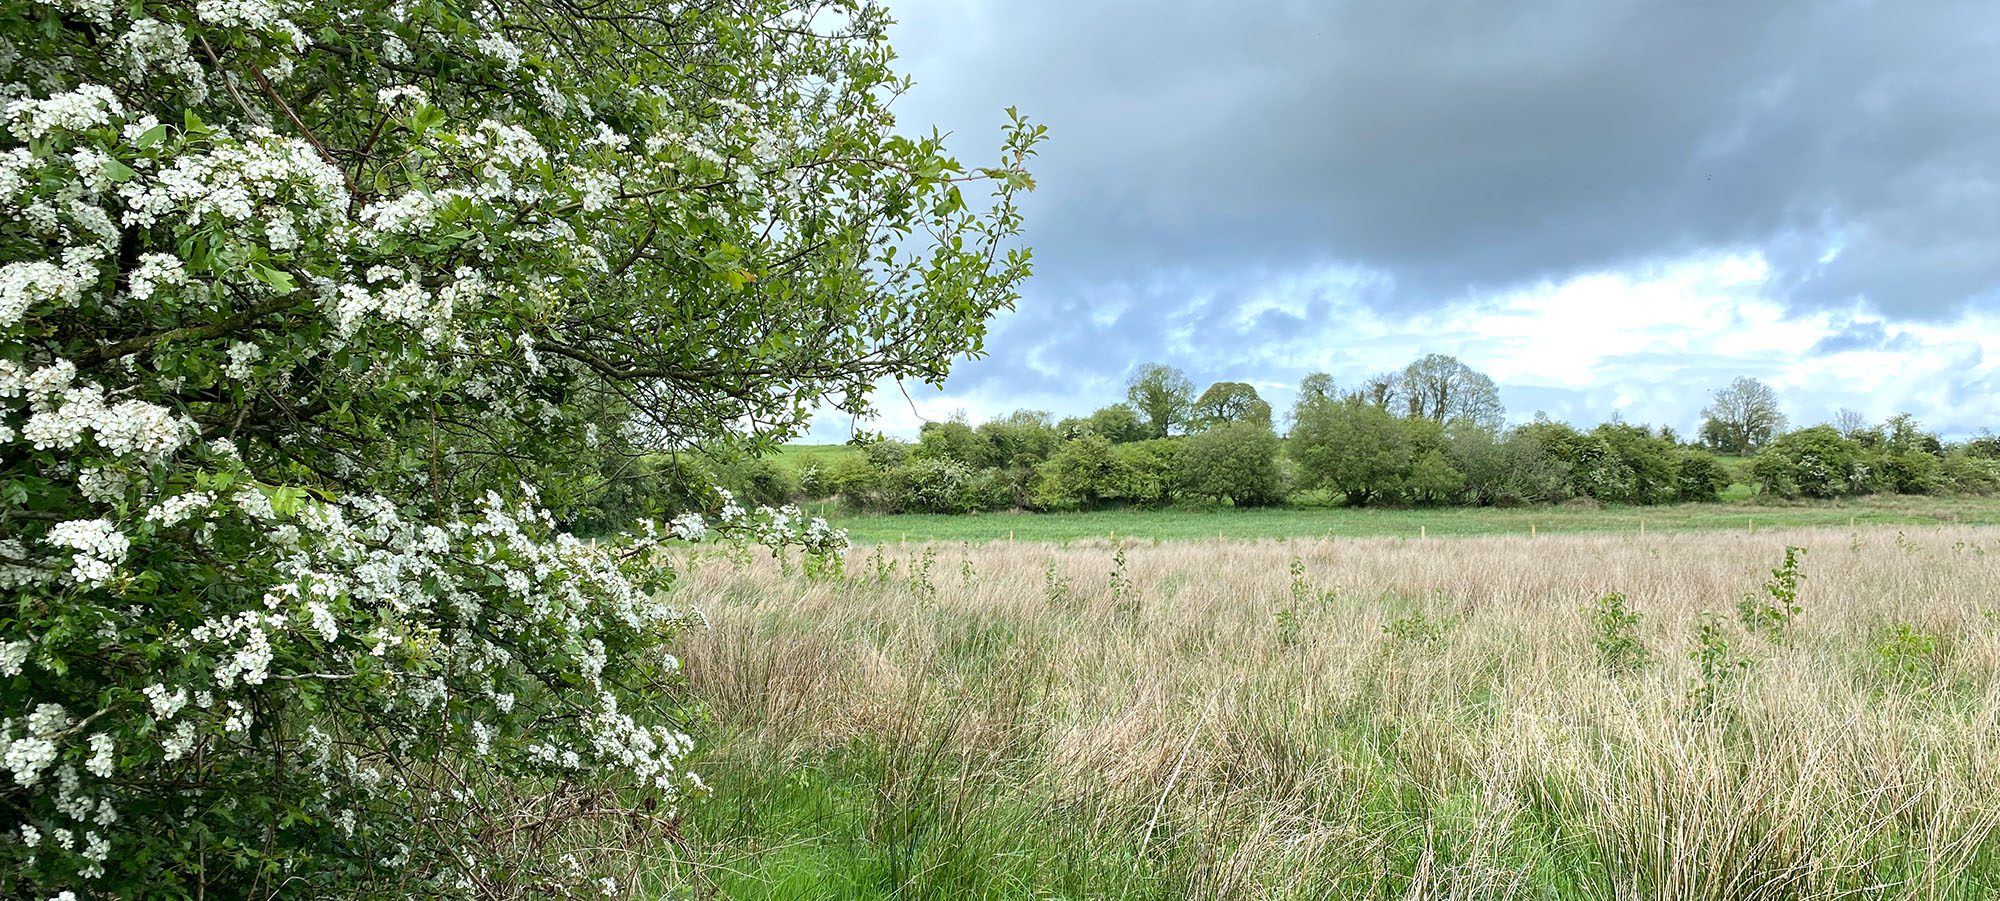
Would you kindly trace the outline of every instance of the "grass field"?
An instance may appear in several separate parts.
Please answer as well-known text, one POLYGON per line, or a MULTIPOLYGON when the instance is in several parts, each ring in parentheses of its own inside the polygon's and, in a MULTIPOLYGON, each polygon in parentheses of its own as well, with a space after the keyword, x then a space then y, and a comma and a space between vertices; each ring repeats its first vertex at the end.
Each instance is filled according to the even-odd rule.
POLYGON ((1821 526, 1881 525, 2000 524, 2000 499, 1877 496, 1842 502, 1771 505, 1724 503, 1639 507, 1562 506, 1558 507, 1395 509, 1301 508, 1140 511, 1120 510, 1079 513, 998 513, 958 515, 849 515, 828 507, 824 513, 860 543, 912 542, 1067 541, 1121 536, 1137 540, 1240 539, 1388 536, 1516 535, 1587 532, 1660 532, 1703 530, 1742 531, 1821 526))
POLYGON ((843 444, 789 444, 781 447, 770 458, 780 465, 790 469, 795 474, 815 466, 823 470, 828 470, 841 459, 862 453, 859 447, 843 444))
POLYGON ((687 813, 661 873, 716 898, 1427 898, 1986 899, 2000 893, 2000 529, 1948 526, 1729 533, 1162 543, 1109 543, 860 548, 842 578, 810 582, 770 561, 700 557, 678 590, 707 609, 714 626, 682 647, 693 691, 710 705, 699 769, 717 790, 687 813), (1738 622, 1738 599, 1760 596, 1787 543, 1807 547, 1797 618, 1769 635, 1738 622), (1639 619, 1621 626, 1592 605, 1606 591, 1623 591, 1639 619))

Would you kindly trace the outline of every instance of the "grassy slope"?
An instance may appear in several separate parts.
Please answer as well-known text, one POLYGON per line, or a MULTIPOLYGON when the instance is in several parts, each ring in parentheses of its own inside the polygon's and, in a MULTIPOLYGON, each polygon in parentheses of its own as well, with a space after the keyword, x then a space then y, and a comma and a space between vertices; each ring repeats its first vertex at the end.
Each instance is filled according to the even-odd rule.
POLYGON ((840 459, 860 453, 860 449, 847 444, 823 444, 817 445, 793 444, 782 447, 771 459, 797 473, 815 465, 823 471, 828 469, 840 459))
POLYGON ((1774 506, 1743 503, 1691 504, 1653 507, 1581 507, 1390 509, 1307 508, 1195 511, 1108 511, 1060 514, 883 515, 827 514, 861 543, 908 541, 1067 541, 1116 535, 1142 540, 1176 540, 1223 537, 1241 539, 1341 536, 1493 535, 1550 532, 1628 532, 1647 531, 1741 530, 1812 526, 1859 525, 2000 524, 2000 499, 1884 496, 1846 502, 1774 506))

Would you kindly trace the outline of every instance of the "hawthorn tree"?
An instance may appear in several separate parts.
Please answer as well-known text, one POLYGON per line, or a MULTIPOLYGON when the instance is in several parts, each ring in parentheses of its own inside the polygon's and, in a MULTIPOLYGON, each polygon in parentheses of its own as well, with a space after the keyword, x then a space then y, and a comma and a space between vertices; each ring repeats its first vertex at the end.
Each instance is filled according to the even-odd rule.
POLYGON ((31 896, 574 894, 629 878, 633 867, 589 855, 558 861, 520 849, 559 847, 565 817, 516 823, 516 802, 592 815, 668 809, 699 782, 678 765, 690 744, 665 642, 701 618, 674 599, 660 541, 721 532, 836 554, 845 538, 791 510, 752 512, 719 495, 708 519, 692 515, 604 544, 571 539, 546 507, 570 504, 606 458, 721 439, 781 440, 823 401, 861 412, 878 378, 942 379, 955 357, 979 352, 989 315, 1011 304, 1028 267, 1015 200, 1042 129, 1013 116, 994 166, 969 170, 944 153, 941 137, 899 134, 889 104, 909 85, 891 72, 884 12, 865 0, 756 0, 672 6, 634 0, 233 0, 25 0, 0 7, 0 586, 0 895, 31 896))
POLYGON ((1350 506, 1361 507, 1380 497, 1395 495, 1403 490, 1403 477, 1410 463, 1410 449, 1402 422, 1385 410, 1357 395, 1338 399, 1320 394, 1303 394, 1292 414, 1293 424, 1287 444, 1288 453, 1298 465, 1303 483, 1308 487, 1323 488, 1342 494, 1350 506))
POLYGON ((1282 479, 1278 466, 1279 440, 1268 424, 1244 421, 1219 424, 1185 439, 1173 459, 1173 485, 1177 494, 1229 502, 1240 507, 1271 505, 1283 501, 1282 479))
POLYGON ((1104 436, 1115 444, 1119 444, 1146 440, 1150 433, 1145 423, 1140 418, 1138 413, 1129 404, 1115 403, 1096 410, 1085 419, 1086 425, 1094 432, 1104 436))

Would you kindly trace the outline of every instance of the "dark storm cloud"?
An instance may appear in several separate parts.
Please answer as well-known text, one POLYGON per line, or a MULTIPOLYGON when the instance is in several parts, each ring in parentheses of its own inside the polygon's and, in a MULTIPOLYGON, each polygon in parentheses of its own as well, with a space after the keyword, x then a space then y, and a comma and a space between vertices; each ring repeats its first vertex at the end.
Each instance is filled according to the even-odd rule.
POLYGON ((905 107, 919 122, 942 121, 968 139, 990 133, 993 110, 1010 101, 1052 127, 1030 220, 1047 290, 1060 292, 1176 266, 1210 271, 1330 260, 1381 270, 1397 281, 1396 303, 1421 305, 1531 280, 1724 245, 1792 250, 1780 274, 1801 302, 1847 302, 1858 295, 1895 314, 1937 315, 1989 290, 2000 278, 2000 18, 1989 4, 1553 0, 1505 5, 1436 0, 1386 2, 1044 3, 896 5, 907 24, 898 38, 921 85, 905 107))
MULTIPOLYGON (((1944 321, 2000 302, 2000 12, 1981 2, 1542 0, 1503 4, 1448 0, 1049 2, 1045 0, 886 0, 901 22, 891 38, 918 85, 896 108, 906 130, 943 127, 968 163, 990 161, 1005 105, 1051 127, 1025 211, 1037 266, 1016 312, 997 319, 985 359, 958 365, 947 389, 996 412, 1020 402, 1075 413, 1116 398, 1132 365, 1151 360, 1182 366, 1199 385, 1221 378, 1291 385, 1309 368, 1329 369, 1345 382, 1382 367, 1383 348, 1356 347, 1358 315, 1405 327, 1420 315, 1475 310, 1502 293, 1593 272, 1640 273, 1678 261, 1744 253, 1769 263, 1768 279, 1751 290, 1801 313, 1871 311, 1892 324, 1944 321)), ((1767 355, 1695 354, 1680 352, 1622 358, 1581 386, 1520 371, 1500 382, 1510 409, 1592 421, 1636 402, 1664 418, 1693 421, 1708 391, 1739 373, 1771 378, 1793 362, 1767 355)), ((1823 339, 1810 356, 1868 347, 1922 355, 1869 319, 1823 339)), ((1463 332, 1396 337, 1394 353, 1451 349, 1472 359, 1485 344, 1463 332)), ((1985 374, 1966 373, 1925 402, 1975 410, 1985 374)), ((1814 409, 1852 403, 1803 384, 1797 403, 1814 409)), ((1606 305, 1636 302, 1609 292, 1606 305)))

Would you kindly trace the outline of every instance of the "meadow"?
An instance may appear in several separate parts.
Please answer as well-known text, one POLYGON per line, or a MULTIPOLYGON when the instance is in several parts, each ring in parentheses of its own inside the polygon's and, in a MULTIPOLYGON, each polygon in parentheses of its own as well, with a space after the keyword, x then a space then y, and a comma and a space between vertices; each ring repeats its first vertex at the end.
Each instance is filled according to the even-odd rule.
POLYGON ((677 595, 706 609, 712 627, 679 640, 691 694, 707 705, 695 767, 716 790, 687 810, 658 852, 660 884, 693 884, 698 896, 760 898, 1994 898, 2000 878, 2000 529, 1965 525, 1845 528, 1838 528, 1253 541, 919 543, 856 548, 841 575, 809 577, 787 562, 707 550, 692 553, 677 595), (1787 546, 1808 549, 1786 568, 1787 546))
POLYGON ((1708 530, 1750 533, 1801 527, 2000 525, 2000 498, 1875 495, 1840 501, 1690 503, 1641 507, 1584 503, 1506 508, 1353 508, 1333 506, 1143 510, 1125 509, 1073 513, 857 514, 829 505, 810 508, 848 530, 856 543, 1034 541, 1059 542, 1123 537, 1135 540, 1258 539, 1511 535, 1526 536, 1548 533, 1628 533, 1708 530))

